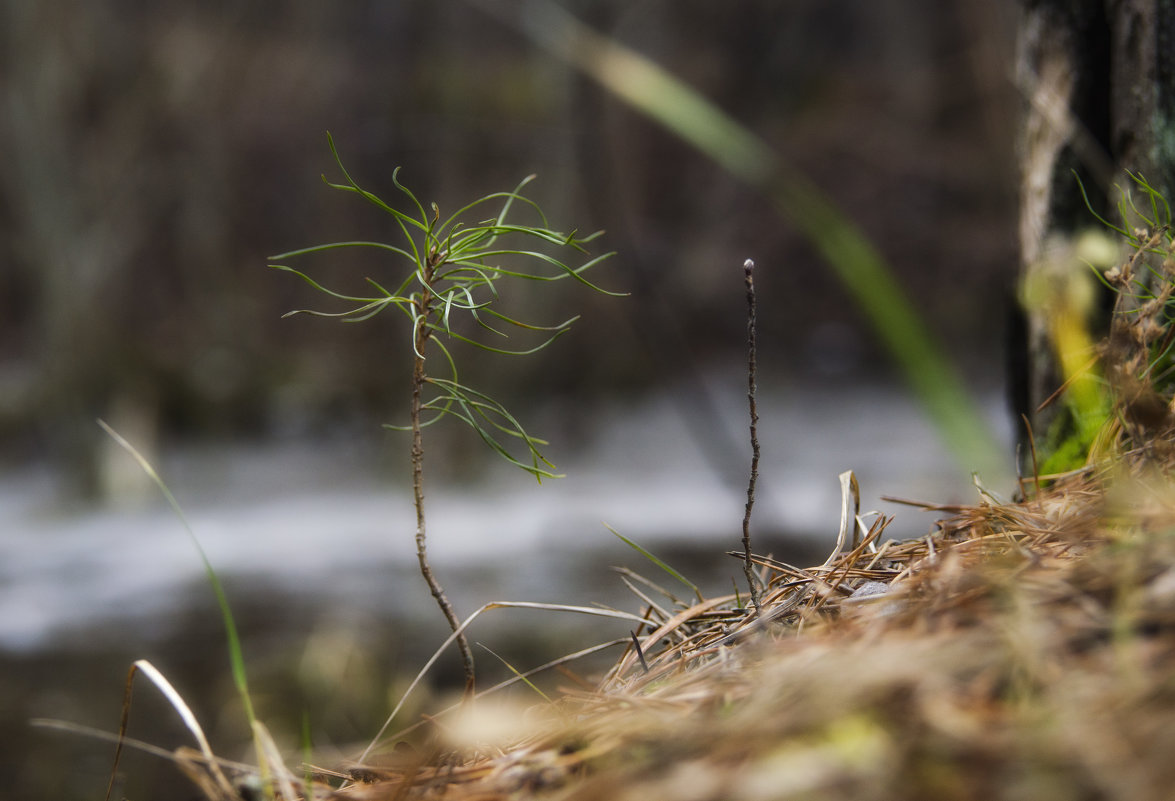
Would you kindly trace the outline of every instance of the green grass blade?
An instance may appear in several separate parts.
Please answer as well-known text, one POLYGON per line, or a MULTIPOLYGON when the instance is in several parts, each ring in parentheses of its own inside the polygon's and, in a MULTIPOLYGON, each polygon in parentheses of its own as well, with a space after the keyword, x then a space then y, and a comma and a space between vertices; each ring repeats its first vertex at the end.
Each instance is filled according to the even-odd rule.
POLYGON ((182 509, 169 489, 153 467, 138 450, 104 421, 98 419, 99 426, 125 451, 136 461, 144 472, 153 482, 165 498, 180 522, 197 552, 205 570, 208 581, 217 599, 226 634, 234 683, 241 698, 251 728, 256 720, 247 682, 246 670, 238 632, 226 594, 217 575, 182 509))
POLYGON ((690 589, 695 595, 699 602, 704 600, 699 588, 696 584, 690 581, 672 567, 656 556, 633 541, 618 532, 605 522, 605 527, 612 533, 630 547, 635 550, 651 562, 690 589))
POLYGON ((479 643, 480 646, 487 651, 502 663, 511 673, 548 703, 552 703, 552 699, 539 688, 523 673, 518 670, 508 661, 484 644, 479 643))

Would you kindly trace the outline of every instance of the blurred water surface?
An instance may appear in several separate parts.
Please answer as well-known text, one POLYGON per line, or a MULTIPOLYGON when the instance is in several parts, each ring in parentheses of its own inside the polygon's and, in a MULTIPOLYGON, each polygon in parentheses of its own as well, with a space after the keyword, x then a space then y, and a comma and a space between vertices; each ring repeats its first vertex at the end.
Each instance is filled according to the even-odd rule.
MULTIPOLYGON (((608 587, 576 584, 574 571, 560 570, 560 563, 617 555, 617 541, 605 524, 654 551, 696 548, 712 552, 715 573, 723 566, 723 551, 739 545, 747 471, 726 474, 702 448, 669 396, 654 396, 633 407, 605 409, 588 425, 594 434, 588 448, 559 462, 567 477, 537 485, 522 474, 493 466, 483 481, 451 486, 428 484, 429 554, 440 573, 472 569, 499 577, 488 584, 496 594, 480 598, 458 586, 452 590, 465 608, 504 598, 583 602, 595 592, 611 597, 608 587)), ((226 581, 238 577, 330 602, 380 607, 377 573, 415 567, 411 490, 402 478, 386 478, 381 451, 369 441, 334 440, 192 448, 165 456, 160 467, 215 569, 226 581)), ((46 472, 8 475, 0 486, 0 518, 6 520, 0 546, 0 648, 30 650, 106 621, 162 628, 177 611, 177 589, 200 581, 203 567, 179 520, 160 498, 140 498, 134 505, 84 511, 61 506, 46 472)), ((816 548, 833 543, 840 515, 838 473, 851 468, 861 481, 866 509, 877 509, 879 494, 940 501, 969 499, 973 493, 966 472, 952 464, 911 402, 895 390, 856 386, 852 391, 826 395, 809 389, 760 403, 763 460, 753 527, 770 547, 816 548)), ((735 387, 724 419, 713 421, 723 437, 742 435, 735 387)), ((898 531, 914 537, 930 523, 911 510, 902 513, 898 531)), ((393 451, 396 435, 381 434, 383 444, 393 451)), ((997 489, 1007 476, 985 479, 997 489)), ((406 589, 424 595, 423 584, 406 589)))

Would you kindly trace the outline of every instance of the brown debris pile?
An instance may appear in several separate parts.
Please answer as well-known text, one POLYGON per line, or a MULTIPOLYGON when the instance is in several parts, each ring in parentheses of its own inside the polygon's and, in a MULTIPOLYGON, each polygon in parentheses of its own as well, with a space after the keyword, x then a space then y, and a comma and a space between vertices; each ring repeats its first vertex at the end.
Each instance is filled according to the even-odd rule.
POLYGON ((379 771, 377 781, 337 792, 343 798, 774 799, 1161 799, 1175 787, 1175 742, 1175 496, 1165 484, 1129 482, 1129 493, 1106 489, 1115 476, 1088 470, 1023 503, 959 508, 928 538, 869 549, 867 544, 812 572, 769 563, 772 592, 763 616, 788 610, 743 639, 731 638, 731 627, 756 628, 752 614, 714 611, 721 604, 703 603, 660 622, 642 641, 645 669, 633 647, 593 694, 570 694, 557 704, 546 728, 499 755, 444 769, 379 771), (884 593, 853 595, 868 581, 886 586, 884 593))

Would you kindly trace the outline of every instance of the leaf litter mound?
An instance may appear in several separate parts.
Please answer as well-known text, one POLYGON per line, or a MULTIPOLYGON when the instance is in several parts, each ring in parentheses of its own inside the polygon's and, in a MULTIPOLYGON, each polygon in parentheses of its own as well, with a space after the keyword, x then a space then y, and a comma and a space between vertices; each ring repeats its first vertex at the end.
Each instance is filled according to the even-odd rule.
MULTIPOLYGON (((917 504, 942 516, 928 535, 911 541, 883 540, 886 517, 867 527, 858 512, 855 478, 842 475, 844 509, 836 549, 822 565, 801 569, 761 555, 753 558, 765 585, 760 610, 742 606, 745 596, 679 599, 647 580, 630 582, 644 606, 644 621, 615 665, 594 685, 581 684, 523 712, 477 698, 456 718, 425 720, 434 730, 429 747, 396 749, 340 772, 288 770, 270 793, 320 799, 478 799, 757 801, 761 799, 1066 799, 1169 799, 1175 790, 1175 410, 1153 355, 1169 351, 1174 330, 1167 318, 1175 260, 1157 235, 1108 278, 1121 290, 1110 333, 1098 352, 1113 405, 1085 467, 1066 474, 1021 479, 1016 501, 1002 502, 981 489, 975 505, 917 504), (497 736, 477 722, 518 723, 497 736)), ((196 761, 186 766, 214 801, 226 798, 196 761)))

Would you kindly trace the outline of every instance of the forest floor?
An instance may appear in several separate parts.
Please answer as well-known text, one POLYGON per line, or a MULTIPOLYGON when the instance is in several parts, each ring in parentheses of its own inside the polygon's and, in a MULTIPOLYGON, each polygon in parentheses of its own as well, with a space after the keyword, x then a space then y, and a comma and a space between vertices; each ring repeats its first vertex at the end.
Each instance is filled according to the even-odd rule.
POLYGON ((944 508, 938 530, 922 539, 877 545, 885 520, 820 567, 800 569, 764 558, 756 559, 768 580, 761 615, 737 607, 736 597, 648 604, 649 623, 603 680, 525 712, 523 732, 499 743, 477 722, 434 720, 433 749, 404 748, 350 772, 358 781, 332 797, 362 799, 425 798, 692 799, 1163 799, 1175 783, 1175 521, 1175 493, 1167 472, 1142 457, 1068 475, 1022 502, 944 508))
MULTIPOLYGON (((1112 406, 1084 466, 1063 474, 1024 478, 1011 502, 979 488, 974 505, 920 505, 942 516, 930 534, 911 540, 885 539, 889 518, 861 518, 852 474, 843 475, 843 520, 837 546, 824 564, 801 568, 758 555, 753 559, 764 586, 758 611, 743 591, 722 598, 679 597, 649 581, 628 576, 644 610, 626 651, 602 677, 588 681, 563 664, 562 691, 522 709, 481 697, 382 740, 383 752, 351 765, 276 771, 273 796, 351 799, 676 799, 699 801, 781 799, 1033 799, 1167 799, 1175 782, 1175 417, 1171 387, 1156 385, 1155 354, 1171 349, 1167 313, 1175 280, 1175 258, 1163 256, 1162 285, 1141 308, 1119 309, 1098 355, 1112 406)), ((180 762, 213 801, 236 796, 234 784, 189 752, 180 762)), ((1138 257, 1114 276, 1126 286, 1138 257)))

